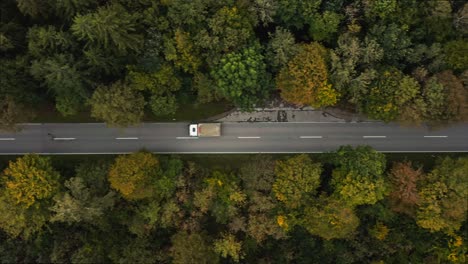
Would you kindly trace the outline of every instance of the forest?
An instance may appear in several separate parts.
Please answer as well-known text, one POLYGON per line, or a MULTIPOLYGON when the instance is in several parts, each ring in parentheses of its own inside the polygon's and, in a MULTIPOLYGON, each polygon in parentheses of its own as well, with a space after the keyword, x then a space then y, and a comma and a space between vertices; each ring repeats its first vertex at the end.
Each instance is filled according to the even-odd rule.
MULTIPOLYGON (((200 120, 233 108, 249 112, 276 98, 289 105, 322 109, 333 107, 364 115, 371 119, 410 125, 442 125, 468 121, 468 2, 462 0, 0 0, 0 130, 15 130, 21 122, 104 122, 111 127, 128 127, 147 121, 189 121, 200 120)), ((0 157, 0 263, 334 263, 466 263, 468 254, 468 156, 460 154, 383 154, 367 146, 343 146, 335 151, 321 154, 269 155, 156 155, 143 150, 128 155, 62 156, 29 155, 0 157)))
POLYGON ((462 0, 189 0, 3 0, 0 4, 1 19, 0 24, 0 124, 3 129, 14 129, 14 123, 32 121, 102 121, 111 126, 124 127, 148 120, 155 121, 176 117, 180 120, 200 119, 233 107, 249 111, 276 97, 298 107, 309 106, 316 108, 336 107, 363 114, 372 119, 415 125, 422 123, 439 124, 468 120, 468 84, 468 4, 462 0))
POLYGON ((5 157, 0 160, 0 263, 291 263, 466 263, 468 231, 467 215, 468 199, 468 156, 459 154, 410 156, 383 154, 365 146, 356 147, 344 146, 334 152, 322 154, 272 155, 228 155, 216 157, 212 155, 155 155, 144 151, 118 156, 40 156, 32 154, 14 157, 5 157))

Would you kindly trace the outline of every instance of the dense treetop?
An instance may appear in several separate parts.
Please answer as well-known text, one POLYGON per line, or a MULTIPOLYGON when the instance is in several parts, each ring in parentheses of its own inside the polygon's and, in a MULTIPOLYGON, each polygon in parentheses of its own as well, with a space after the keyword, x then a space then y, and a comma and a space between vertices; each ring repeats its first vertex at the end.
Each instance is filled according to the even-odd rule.
POLYGON ((27 120, 33 116, 21 114, 36 112, 39 119, 45 114, 38 110, 54 105, 55 111, 66 117, 73 117, 83 112, 111 125, 124 126, 141 121, 141 114, 151 113, 155 116, 170 116, 182 109, 181 103, 204 104, 221 100, 247 111, 278 95, 284 100, 294 105, 320 107, 335 106, 363 113, 374 119, 415 124, 423 122, 442 123, 467 119, 468 17, 468 4, 462 0, 254 0, 250 1, 236 0, 138 0, 73 1, 43 0, 6 0, 1 2, 0 37, 1 70, 0 105, 0 123, 4 129, 13 129, 14 122, 27 120), (129 104, 138 104, 138 108, 126 107, 118 114, 111 114, 110 101, 128 100, 129 104), (131 89, 123 94, 116 85, 131 89))
POLYGON ((211 156, 202 156, 192 160, 193 156, 168 156, 141 152, 113 157, 105 156, 89 158, 52 157, 28 155, 0 163, 0 262, 5 263, 20 262, 71 263, 337 263, 401 262, 428 263, 465 263, 467 248, 467 193, 468 157, 459 155, 442 156, 435 159, 435 164, 423 166, 420 161, 411 162, 402 156, 387 165, 386 156, 368 147, 345 146, 334 152, 320 155, 244 155, 241 161, 230 155, 217 161, 211 156))

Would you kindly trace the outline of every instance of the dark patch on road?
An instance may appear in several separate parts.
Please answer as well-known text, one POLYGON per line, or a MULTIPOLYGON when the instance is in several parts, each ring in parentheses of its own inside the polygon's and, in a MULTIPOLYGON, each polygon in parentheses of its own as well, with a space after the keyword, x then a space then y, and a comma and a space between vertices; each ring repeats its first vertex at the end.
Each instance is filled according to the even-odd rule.
POLYGON ((278 111, 277 120, 277 122, 286 122, 288 121, 287 116, 287 112, 283 110, 279 110, 281 111, 278 111))

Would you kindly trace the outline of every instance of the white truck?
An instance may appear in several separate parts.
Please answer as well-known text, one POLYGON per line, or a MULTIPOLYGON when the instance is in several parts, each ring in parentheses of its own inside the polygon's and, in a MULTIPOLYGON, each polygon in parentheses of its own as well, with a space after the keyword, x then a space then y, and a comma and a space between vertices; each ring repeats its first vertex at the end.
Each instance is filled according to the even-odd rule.
POLYGON ((192 137, 217 137, 221 135, 221 123, 200 123, 196 124, 190 124, 189 127, 189 135, 192 137))

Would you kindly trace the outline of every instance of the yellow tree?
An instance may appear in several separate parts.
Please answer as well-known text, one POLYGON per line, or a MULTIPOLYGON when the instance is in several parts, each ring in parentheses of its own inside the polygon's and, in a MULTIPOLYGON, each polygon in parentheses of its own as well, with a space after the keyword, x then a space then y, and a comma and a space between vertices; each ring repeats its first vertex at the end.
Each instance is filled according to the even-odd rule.
POLYGON ((301 106, 308 105, 315 107, 319 107, 330 106, 336 104, 339 94, 328 82, 328 73, 325 59, 326 53, 326 49, 318 43, 310 43, 312 44, 302 45, 300 50, 289 62, 286 66, 281 69, 276 79, 277 86, 281 91, 281 95, 284 100, 301 106))
POLYGON ((6 187, 6 195, 17 204, 19 204, 26 208, 30 207, 32 205, 38 200, 46 199, 52 197, 58 189, 59 184, 58 183, 59 173, 53 169, 49 158, 32 154, 19 158, 14 162, 10 162, 8 167, 4 171, 2 177, 6 187))
POLYGON ((273 190, 277 199, 283 203, 288 208, 295 209, 308 202, 307 198, 311 195, 315 194, 316 190, 320 184, 320 175, 322 171, 321 164, 319 163, 313 163, 307 154, 302 154, 283 161, 277 161, 275 168, 276 179, 273 185, 273 190))
POLYGON ((112 187, 120 192, 126 199, 133 200, 141 199, 149 197, 154 194, 154 185, 152 184, 159 173, 159 161, 153 154, 145 152, 139 152, 128 155, 124 155, 117 157, 109 172, 108 178, 112 187))

